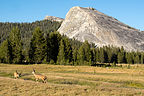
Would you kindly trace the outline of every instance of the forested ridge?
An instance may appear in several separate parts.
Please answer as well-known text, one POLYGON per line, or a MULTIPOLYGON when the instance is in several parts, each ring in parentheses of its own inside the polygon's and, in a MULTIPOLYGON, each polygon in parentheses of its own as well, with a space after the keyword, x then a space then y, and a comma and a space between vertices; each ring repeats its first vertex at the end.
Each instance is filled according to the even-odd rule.
POLYGON ((123 47, 119 48, 111 46, 106 46, 98 48, 95 44, 89 44, 87 40, 83 43, 78 41, 74 39, 70 39, 65 36, 61 36, 56 30, 60 27, 60 23, 56 22, 46 21, 36 21, 38 22, 30 23, 1 23, 2 25, 0 26, 1 30, 0 29, 1 35, 0 56, 0 61, 1 63, 22 64, 50 64, 71 65, 88 65, 93 66, 97 64, 107 63, 115 65, 118 63, 137 64, 143 64, 144 62, 144 52, 126 52, 123 47))
POLYGON ((26 44, 29 44, 30 40, 31 36, 32 38, 32 34, 33 30, 37 27, 41 27, 39 28, 46 34, 50 32, 55 31, 60 27, 61 23, 53 21, 53 22, 48 20, 44 20, 42 21, 38 21, 30 23, 16 23, 4 22, 6 23, 0 22, 0 43, 4 41, 9 35, 9 34, 14 27, 18 27, 20 31, 22 40, 25 42, 23 42, 27 47, 28 45, 26 44))

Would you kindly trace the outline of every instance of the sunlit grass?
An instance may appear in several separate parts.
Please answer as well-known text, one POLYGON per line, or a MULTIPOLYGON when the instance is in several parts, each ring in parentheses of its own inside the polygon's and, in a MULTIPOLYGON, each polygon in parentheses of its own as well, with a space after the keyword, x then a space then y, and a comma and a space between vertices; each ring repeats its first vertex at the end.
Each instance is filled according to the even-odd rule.
POLYGON ((102 67, 82 66, 73 66, 53 65, 44 64, 36 65, 16 65, 4 64, 0 64, 0 96, 2 95, 11 96, 27 96, 25 95, 32 96, 49 96, 47 95, 54 96, 60 96, 64 95, 69 96, 73 96, 77 95, 84 96, 86 95, 91 96, 94 94, 101 96, 109 96, 114 95, 119 96, 123 96, 140 95, 140 96, 144 95, 144 65, 130 65, 129 69, 127 65, 120 65, 117 67, 102 67), (48 83, 44 84, 40 80, 36 82, 34 77, 32 74, 32 70, 35 69, 38 74, 46 75, 47 77, 47 82, 48 83), (22 73, 22 75, 19 79, 15 79, 13 78, 13 74, 16 70, 21 73, 22 73))

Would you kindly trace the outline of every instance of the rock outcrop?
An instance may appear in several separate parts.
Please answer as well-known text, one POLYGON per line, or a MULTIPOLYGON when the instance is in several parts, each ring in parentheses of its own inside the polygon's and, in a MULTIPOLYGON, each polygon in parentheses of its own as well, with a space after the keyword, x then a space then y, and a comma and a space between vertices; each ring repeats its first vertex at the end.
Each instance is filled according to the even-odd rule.
POLYGON ((46 20, 54 21, 61 22, 65 19, 61 18, 52 16, 47 16, 43 19, 46 20))
POLYGON ((66 17, 58 31, 62 34, 66 35, 70 38, 74 38, 78 40, 83 42, 86 40, 87 40, 94 43, 99 47, 108 45, 112 45, 117 47, 121 47, 122 46, 128 51, 144 51, 144 33, 125 24, 112 17, 106 15, 98 11, 93 8, 86 8, 78 7, 74 7, 70 9, 71 10, 67 13, 66 17))

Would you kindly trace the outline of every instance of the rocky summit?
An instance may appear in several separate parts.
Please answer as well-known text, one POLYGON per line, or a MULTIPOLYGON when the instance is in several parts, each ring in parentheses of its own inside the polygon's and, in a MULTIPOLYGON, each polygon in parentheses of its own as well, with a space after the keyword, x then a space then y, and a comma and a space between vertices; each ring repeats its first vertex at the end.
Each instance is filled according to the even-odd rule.
POLYGON ((99 47, 110 45, 112 45, 116 47, 120 47, 122 46, 128 51, 144 51, 144 32, 140 31, 129 26, 123 23, 112 17, 106 15, 98 11, 93 8, 86 8, 78 7, 74 7, 70 9, 71 10, 67 13, 66 17, 58 31, 62 34, 65 35, 66 35, 70 38, 74 38, 78 40, 84 42, 85 40, 89 40, 87 41, 94 43, 99 47))
POLYGON ((46 20, 54 21, 61 22, 65 19, 57 17, 53 16, 47 16, 43 19, 46 20))

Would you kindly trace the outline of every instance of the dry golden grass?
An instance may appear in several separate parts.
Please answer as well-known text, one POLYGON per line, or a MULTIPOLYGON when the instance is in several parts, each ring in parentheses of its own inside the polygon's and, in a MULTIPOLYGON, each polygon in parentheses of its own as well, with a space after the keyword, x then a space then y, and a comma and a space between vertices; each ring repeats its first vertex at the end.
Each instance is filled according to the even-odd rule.
POLYGON ((128 67, 128 65, 123 65, 123 67, 111 67, 107 68, 101 67, 81 66, 72 66, 52 65, 48 65, 44 64, 38 65, 16 65, 4 64, 0 64, 0 96, 77 96, 113 96, 144 96, 144 65, 135 65, 128 67), (36 69, 36 73, 39 73, 47 76, 48 79, 46 84, 45 84, 40 81, 35 83, 35 79, 31 72, 32 72, 32 69, 36 69), (14 73, 16 69, 18 72, 22 72, 22 76, 18 79, 14 79, 13 76, 13 71, 14 73))

